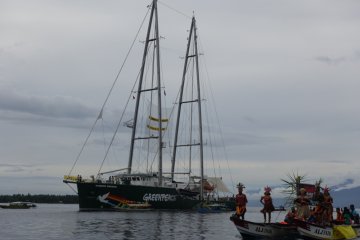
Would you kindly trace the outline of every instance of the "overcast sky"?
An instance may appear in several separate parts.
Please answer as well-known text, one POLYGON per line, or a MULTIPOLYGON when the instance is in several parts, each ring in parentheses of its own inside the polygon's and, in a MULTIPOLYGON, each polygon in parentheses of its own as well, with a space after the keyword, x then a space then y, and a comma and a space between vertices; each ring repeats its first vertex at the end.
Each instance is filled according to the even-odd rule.
MULTIPOLYGON (((360 93, 360 1, 339 1, 234 0, 220 1, 162 0, 159 4, 159 20, 164 57, 176 59, 163 70, 168 79, 179 78, 182 70, 180 57, 184 54, 190 19, 194 11, 197 21, 200 40, 215 98, 227 152, 228 163, 234 181, 244 183, 249 191, 266 185, 277 186, 288 173, 297 172, 308 175, 310 179, 322 178, 329 186, 346 183, 346 187, 360 186, 360 93)), ((102 1, 98 0, 54 1, 0 0, 0 194, 25 193, 74 193, 60 180, 70 169, 81 147, 147 11, 150 1, 115 0, 102 1)), ((143 46, 138 40, 133 48, 138 48, 132 58, 136 59, 143 46)), ((136 75, 125 72, 125 76, 135 79, 136 75)), ((123 83, 129 92, 131 85, 123 83)), ((170 91, 175 85, 167 83, 170 91)))

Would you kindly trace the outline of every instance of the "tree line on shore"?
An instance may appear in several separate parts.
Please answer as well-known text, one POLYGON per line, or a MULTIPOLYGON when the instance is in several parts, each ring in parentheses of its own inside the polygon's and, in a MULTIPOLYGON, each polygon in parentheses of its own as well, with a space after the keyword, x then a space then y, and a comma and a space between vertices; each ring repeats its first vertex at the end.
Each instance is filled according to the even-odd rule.
POLYGON ((74 204, 78 203, 78 196, 76 195, 60 195, 40 194, 33 195, 29 194, 14 194, 12 195, 0 195, 0 203, 16 202, 19 201, 24 202, 45 203, 59 203, 70 204, 74 204))

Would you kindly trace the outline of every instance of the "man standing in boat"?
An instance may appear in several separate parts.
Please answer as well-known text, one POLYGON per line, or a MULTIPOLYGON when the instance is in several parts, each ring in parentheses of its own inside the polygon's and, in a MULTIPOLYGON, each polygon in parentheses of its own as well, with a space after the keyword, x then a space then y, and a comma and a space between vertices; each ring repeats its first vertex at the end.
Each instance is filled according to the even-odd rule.
POLYGON ((272 222, 271 221, 271 212, 275 210, 275 209, 272 202, 271 193, 271 188, 268 186, 267 185, 264 189, 264 196, 261 197, 260 201, 263 205, 263 209, 260 211, 263 213, 264 217, 264 223, 266 223, 266 212, 268 215, 268 223, 272 222))
POLYGON ((327 225, 333 221, 333 199, 330 194, 329 192, 329 188, 325 186, 323 195, 324 199, 323 204, 326 220, 327 225))
POLYGON ((236 196, 236 214, 237 216, 242 218, 243 221, 244 219, 244 218, 246 210, 247 198, 245 194, 243 192, 243 188, 245 188, 245 186, 241 183, 240 182, 237 186, 238 190, 238 194, 236 196))
POLYGON ((306 190, 305 188, 301 188, 298 196, 294 201, 295 205, 296 203, 297 211, 297 218, 303 220, 307 220, 310 215, 310 211, 309 207, 310 201, 308 197, 307 198, 306 190))

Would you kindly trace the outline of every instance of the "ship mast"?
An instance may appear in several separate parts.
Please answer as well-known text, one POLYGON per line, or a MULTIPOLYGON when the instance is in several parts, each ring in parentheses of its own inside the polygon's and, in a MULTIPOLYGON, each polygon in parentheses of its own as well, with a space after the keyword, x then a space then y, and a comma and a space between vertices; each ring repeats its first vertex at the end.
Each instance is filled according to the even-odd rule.
POLYGON ((196 22, 195 17, 193 17, 189 34, 186 53, 180 92, 179 99, 176 124, 175 135, 173 150, 172 162, 171 169, 171 179, 174 180, 175 163, 176 157, 177 148, 186 146, 191 147, 197 145, 200 147, 200 172, 201 178, 200 195, 200 199, 203 200, 203 182, 204 178, 203 165, 203 147, 202 124, 201 97, 200 86, 200 78, 199 71, 198 54, 197 39, 196 22), (178 136, 182 104, 190 103, 191 104, 195 102, 198 104, 199 138, 199 143, 191 143, 184 145, 178 145, 178 136), (188 62, 190 58, 195 58, 196 75, 197 93, 197 98, 187 101, 183 101, 184 90, 186 75, 188 68, 188 62), (190 55, 190 47, 193 39, 194 54, 190 55))
POLYGON ((134 149, 135 141, 140 140, 156 138, 158 139, 158 179, 160 187, 162 183, 162 127, 161 94, 161 90, 160 51, 160 43, 158 23, 157 0, 153 0, 147 33, 146 37, 144 50, 137 93, 136 100, 135 110, 134 114, 132 131, 130 149, 128 165, 128 174, 131 174, 134 149), (147 91, 157 91, 158 103, 157 101, 158 109, 158 120, 159 118, 158 127, 158 136, 140 137, 136 137, 136 133, 139 109, 141 94, 147 91), (143 89, 143 84, 145 68, 146 61, 149 45, 152 42, 154 42, 156 58, 157 86, 153 88, 149 89, 143 89), (154 38, 150 38, 153 22, 154 24, 154 38))

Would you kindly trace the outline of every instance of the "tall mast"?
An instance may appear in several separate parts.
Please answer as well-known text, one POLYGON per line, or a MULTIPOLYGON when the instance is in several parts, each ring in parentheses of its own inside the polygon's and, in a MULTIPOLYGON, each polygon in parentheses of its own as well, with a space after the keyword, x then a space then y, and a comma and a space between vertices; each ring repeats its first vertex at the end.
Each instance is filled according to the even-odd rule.
POLYGON ((186 53, 184 66, 181 86, 178 107, 175 135, 173 151, 171 171, 171 177, 174 181, 174 176, 177 147, 199 145, 200 147, 200 166, 201 184, 200 195, 201 201, 203 198, 203 182, 204 178, 203 165, 203 147, 202 124, 201 98, 200 85, 200 80, 198 58, 197 37, 196 26, 196 22, 195 17, 193 17, 189 34, 186 53), (193 143, 195 144, 190 143, 186 145, 178 145, 178 136, 180 120, 181 110, 182 104, 187 103, 193 103, 198 102, 198 109, 199 131, 199 143, 193 143), (197 99, 187 101, 183 101, 183 96, 188 62, 190 58, 195 58, 196 75, 197 91, 197 99), (195 54, 191 55, 189 53, 192 40, 193 40, 195 54))
POLYGON ((162 182, 162 126, 161 97, 161 86, 160 65, 159 36, 158 21, 157 4, 157 0, 153 0, 151 12, 147 32, 144 49, 141 69, 136 100, 135 110, 134 115, 134 122, 132 130, 130 149, 128 165, 128 174, 130 174, 132 169, 132 164, 134 149, 135 140, 142 139, 158 138, 159 148, 158 156, 159 160, 159 169, 158 167, 159 175, 159 186, 162 182), (136 134, 138 115, 140 100, 142 92, 150 91, 154 91, 158 91, 158 114, 159 124, 158 137, 151 136, 147 137, 136 138, 136 134), (157 87, 150 89, 143 89, 143 83, 145 68, 147 53, 148 53, 149 43, 155 41, 156 52, 157 78, 157 87), (155 26, 154 31, 155 37, 151 39, 150 36, 154 18, 155 18, 155 26))
POLYGON ((192 22, 189 34, 186 52, 182 78, 181 86, 180 91, 178 107, 176 124, 175 133, 175 137, 174 141, 173 152, 171 168, 171 176, 172 182, 174 179, 175 163, 177 150, 178 144, 177 145, 178 140, 178 136, 180 120, 181 110, 183 102, 183 98, 184 88, 186 76, 187 68, 188 64, 190 47, 191 43, 191 39, 193 31, 194 25, 194 20, 192 20, 192 22))
POLYGON ((155 48, 156 46, 157 64, 157 84, 158 92, 157 90, 158 96, 158 108, 159 122, 159 126, 158 135, 159 133, 158 140, 158 170, 159 176, 158 174, 159 186, 163 185, 162 184, 162 133, 162 114, 161 93, 161 84, 160 57, 160 39, 159 34, 158 19, 157 2, 158 1, 154 0, 153 5, 154 3, 155 13, 155 39, 156 43, 155 48))
POLYGON ((200 82, 199 68, 198 57, 197 37, 197 33, 196 24, 195 18, 193 16, 194 28, 194 37, 195 49, 196 73, 197 83, 198 101, 199 125, 199 129, 200 149, 200 160, 201 182, 200 199, 203 200, 203 189, 204 191, 203 184, 204 180, 203 161, 203 137, 202 132, 203 134, 202 127, 202 118, 201 101, 200 82))

